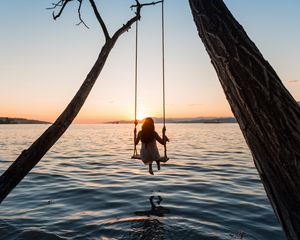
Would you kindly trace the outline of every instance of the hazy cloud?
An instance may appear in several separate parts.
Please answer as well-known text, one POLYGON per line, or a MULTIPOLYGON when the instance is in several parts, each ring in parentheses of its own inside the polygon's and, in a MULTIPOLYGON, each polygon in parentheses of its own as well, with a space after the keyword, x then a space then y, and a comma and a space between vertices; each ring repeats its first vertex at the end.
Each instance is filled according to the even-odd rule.
POLYGON ((203 104, 191 103, 193 104, 189 104, 186 106, 191 107, 201 106, 203 104))
POLYGON ((296 84, 300 83, 300 80, 288 80, 287 82, 292 84, 296 84))

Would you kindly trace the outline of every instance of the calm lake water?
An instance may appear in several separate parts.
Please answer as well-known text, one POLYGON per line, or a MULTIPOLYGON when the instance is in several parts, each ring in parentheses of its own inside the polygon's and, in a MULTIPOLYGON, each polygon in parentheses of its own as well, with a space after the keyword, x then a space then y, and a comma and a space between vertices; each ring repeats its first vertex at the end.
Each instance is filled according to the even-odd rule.
MULTIPOLYGON (((114 125, 73 125, 32 171, 4 201, 0 207, 0 239, 18 239, 156 239, 234 240, 239 239, 280 240, 285 238, 269 203, 247 147, 237 124, 167 124, 167 134, 171 141, 168 146, 169 160, 158 173, 154 165, 154 176, 149 175, 147 168, 141 161, 130 159, 133 151, 132 140, 133 126, 124 124, 114 125)), ((47 127, 46 125, 0 125, 0 168, 2 173, 18 155, 34 141, 47 127)))

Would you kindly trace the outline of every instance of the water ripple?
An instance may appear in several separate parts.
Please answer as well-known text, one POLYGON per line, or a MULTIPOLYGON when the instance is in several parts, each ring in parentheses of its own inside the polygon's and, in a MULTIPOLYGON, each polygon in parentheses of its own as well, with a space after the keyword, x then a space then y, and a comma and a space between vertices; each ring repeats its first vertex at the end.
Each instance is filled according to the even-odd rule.
MULTIPOLYGON (((251 155, 236 124, 185 124, 168 126, 168 135, 171 140, 168 149, 170 160, 162 168, 160 172, 156 171, 154 176, 148 175, 147 168, 141 161, 129 159, 132 153, 131 137, 132 125, 74 125, 67 132, 23 181, 17 187, 2 204, 0 211, 0 234, 3 239, 153 239, 203 239, 224 240, 244 239, 275 240, 284 239, 281 229, 276 220, 252 161, 251 155)), ((0 125, 0 168, 2 173, 22 150, 28 147, 47 126, 42 125, 20 126, 0 125)))

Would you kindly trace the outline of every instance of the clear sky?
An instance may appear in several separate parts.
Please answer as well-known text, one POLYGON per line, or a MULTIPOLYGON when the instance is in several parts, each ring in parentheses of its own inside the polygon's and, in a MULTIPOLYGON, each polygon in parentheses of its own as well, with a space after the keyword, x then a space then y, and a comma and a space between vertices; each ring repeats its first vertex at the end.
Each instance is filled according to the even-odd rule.
MULTIPOLYGON (((87 0, 83 7, 82 16, 91 29, 75 25, 78 21, 75 1, 70 5, 59 19, 54 21, 47 7, 51 6, 51 0, 2 0, 0 10, 0 84, 0 116, 29 118, 52 121, 61 113, 78 89, 95 61, 103 43, 103 36, 87 0)), ((232 114, 214 70, 196 30, 187 0, 165 0, 166 56, 166 105, 167 117, 232 116, 232 114)), ((300 101, 300 20, 299 16, 300 0, 224 0, 228 7, 273 67, 296 100, 300 101)), ((120 37, 89 97, 75 122, 87 123, 134 118, 134 28, 120 37)), ((161 53, 160 38, 160 6, 143 8, 140 26, 138 115, 142 117, 146 115, 160 117, 162 110, 161 53)), ((111 34, 135 13, 128 8, 134 0, 95 0, 111 34)))

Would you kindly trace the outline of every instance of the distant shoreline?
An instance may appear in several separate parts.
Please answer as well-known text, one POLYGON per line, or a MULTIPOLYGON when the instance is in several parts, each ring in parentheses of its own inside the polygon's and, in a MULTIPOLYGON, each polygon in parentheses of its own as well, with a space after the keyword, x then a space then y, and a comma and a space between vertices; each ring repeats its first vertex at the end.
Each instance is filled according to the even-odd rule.
POLYGON ((4 117, 0 117, 0 124, 51 124, 50 122, 35 120, 31 119, 19 118, 12 118, 4 117))
MULTIPOLYGON (((214 118, 199 117, 195 118, 170 118, 166 119, 166 123, 171 124, 169 123, 176 124, 188 124, 201 123, 209 124, 230 123, 237 123, 236 119, 232 117, 220 117, 214 118)), ((22 118, 16 118, 0 117, 0 124, 51 124, 51 122, 37 120, 22 118)), ((133 120, 116 120, 114 121, 101 122, 89 123, 73 123, 76 124, 133 124, 133 120)), ((160 118, 154 118, 155 123, 160 124, 158 123, 163 123, 163 120, 160 118)), ((143 121, 139 121, 140 124, 143 121)))

